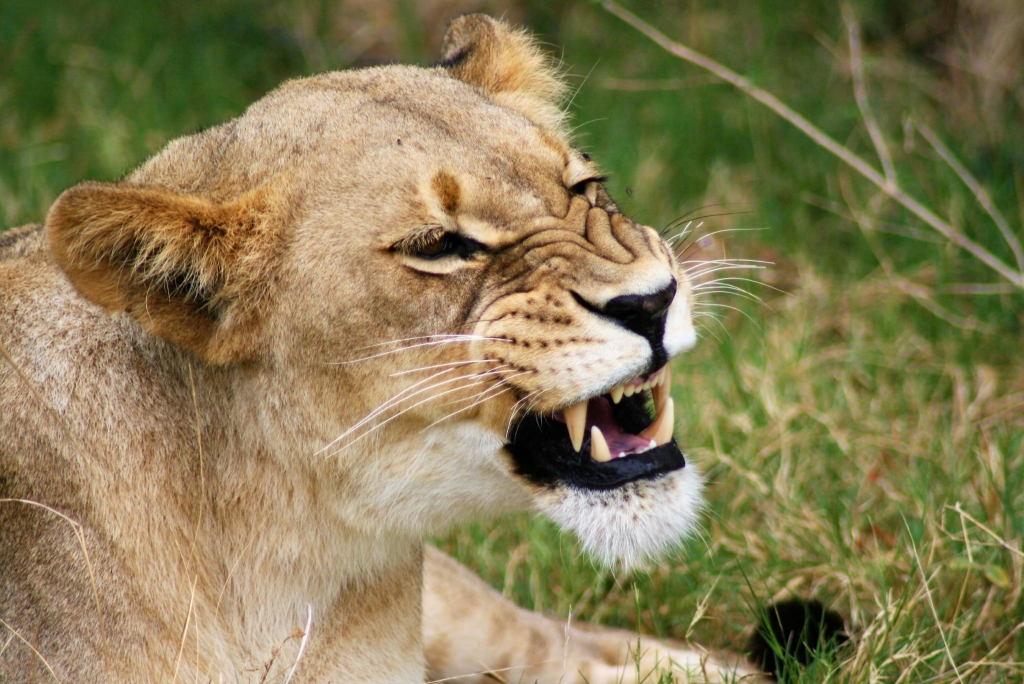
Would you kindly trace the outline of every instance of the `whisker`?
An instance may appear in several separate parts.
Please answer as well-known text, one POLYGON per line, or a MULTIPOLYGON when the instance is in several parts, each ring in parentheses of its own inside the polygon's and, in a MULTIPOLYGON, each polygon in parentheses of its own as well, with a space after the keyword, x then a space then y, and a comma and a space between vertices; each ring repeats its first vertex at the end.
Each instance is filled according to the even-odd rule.
MULTIPOLYGON (((731 227, 717 230, 700 236, 699 240, 705 240, 716 235, 732 232, 752 232, 768 230, 770 229, 767 227, 731 227)), ((736 212, 728 214, 718 214, 712 216, 719 216, 732 215, 735 213, 753 213, 751 212, 736 212)), ((695 221, 699 219, 691 219, 695 221)))
POLYGON ((473 397, 476 399, 472 404, 449 413, 433 422, 424 428, 424 431, 438 424, 463 412, 470 410, 476 406, 499 396, 514 389, 510 386, 504 387, 497 385, 486 389, 473 397), (500 391, 487 396, 487 394, 500 388, 500 391))
POLYGON ((513 423, 516 417, 518 412, 525 403, 534 395, 534 391, 530 391, 513 405, 505 433, 505 440, 510 440, 509 434, 513 423))
MULTIPOLYGON (((449 336, 445 339, 406 346, 351 360, 335 362, 327 362, 328 365, 347 365, 365 361, 415 349, 425 347, 437 347, 449 344, 470 342, 477 341, 488 341, 511 342, 506 338, 475 336, 464 335, 466 336, 449 336)), ((381 343, 384 344, 393 344, 391 343, 381 343)))
POLYGON ((698 289, 694 288, 693 293, 693 298, 702 297, 711 294, 726 294, 731 293, 747 295, 759 301, 762 301, 760 296, 731 283, 724 283, 720 281, 716 281, 698 289))
POLYGON ((417 336, 396 339, 364 346, 356 349, 357 351, 406 342, 422 340, 441 340, 453 338, 458 338, 487 339, 480 336, 466 333, 438 333, 436 334, 417 336))
POLYGON ((784 295, 788 295, 789 293, 779 288, 759 280, 736 276, 730 276, 701 283, 695 287, 700 287, 728 281, 747 282, 773 290, 784 295))
MULTIPOLYGON (((387 400, 363 418, 316 452, 317 455, 329 448, 381 414, 399 404, 423 393, 450 383, 475 377, 483 374, 477 373, 469 375, 462 375, 437 382, 422 388, 410 394, 411 391, 435 378, 440 377, 456 369, 450 368, 434 374, 413 384, 387 400)), ((508 364, 503 365, 484 372, 489 373, 500 370, 508 364)))
MULTIPOLYGON (((487 378, 478 377, 473 381, 468 383, 425 398, 389 417, 383 421, 375 425, 365 432, 346 444, 332 452, 329 456, 333 456, 361 441, 364 438, 380 429, 392 421, 423 404, 436 399, 444 395, 465 390, 487 381, 487 378)), ((464 376, 458 379, 469 379, 476 376, 464 376)))
POLYGON ((497 363, 496 359, 483 359, 481 360, 471 360, 452 362, 421 367, 413 369, 395 372, 390 374, 389 377, 395 377, 438 368, 449 367, 453 367, 483 363, 497 363))
MULTIPOLYGON (((739 288, 732 288, 730 289, 722 288, 720 289, 714 289, 701 293, 702 295, 718 294, 733 295, 753 302, 761 305, 768 306, 761 297, 747 292, 739 288)), ((694 299, 694 305, 703 305, 705 302, 694 299)))
MULTIPOLYGON (((531 413, 535 413, 534 408, 537 406, 541 399, 540 395, 535 396, 534 400, 528 404, 526 408, 525 413, 527 415, 531 413)), ((540 417, 538 414, 537 419, 539 423, 540 417)), ((516 435, 518 432, 518 426, 517 429, 516 435)))
POLYGON ((692 272, 686 272, 687 277, 691 280, 695 280, 702 277, 721 271, 728 270, 765 270, 764 266, 757 265, 735 264, 730 265, 726 264, 722 265, 707 266, 700 270, 692 272))
MULTIPOLYGON (((727 232, 749 232, 755 230, 768 230, 768 227, 744 228, 734 228, 724 228, 703 234, 698 240, 700 241, 704 241, 727 232)), ((715 214, 715 216, 729 216, 732 214, 715 214)), ((674 236, 666 241, 667 242, 678 239, 674 236)), ((704 224, 702 220, 696 227, 698 228, 704 224)), ((748 214, 752 212, 739 212, 738 213, 748 214)))
MULTIPOLYGON (((722 342, 721 338, 720 338, 707 326, 702 323, 700 323, 698 327, 709 335, 713 337, 720 343, 722 342)), ((716 321, 717 323, 717 318, 716 321)))
POLYGON ((713 203, 699 206, 681 215, 666 225, 665 230, 680 222, 688 220, 692 222, 694 220, 693 215, 703 210, 716 207, 739 206, 749 206, 749 203, 735 202, 725 202, 721 203, 713 203))
MULTIPOLYGON (((424 428, 425 430, 462 412, 469 410, 482 403, 514 389, 511 385, 502 387, 502 384, 496 384, 467 399, 455 400, 452 403, 463 401, 474 401, 470 405, 459 409, 448 414, 436 420, 424 428), (501 388, 499 392, 486 396, 497 388, 501 388)), ((513 378, 531 373, 533 371, 525 371, 500 379, 500 383, 506 383, 513 378)))
POLYGON ((693 222, 692 220, 687 222, 685 226, 676 234, 663 239, 670 245, 675 246, 675 243, 691 234, 691 231, 695 231, 699 229, 704 225, 703 221, 697 224, 695 227, 691 228, 693 222))
POLYGON ((731 309, 737 311, 745 317, 760 330, 763 330, 756 320, 746 312, 736 307, 721 303, 712 303, 706 302, 701 304, 702 307, 710 307, 731 309))
POLYGON ((492 387, 483 389, 472 397, 468 397, 454 398, 441 404, 441 406, 447 406, 461 403, 467 401, 472 401, 476 397, 483 393, 490 391, 494 387, 504 384, 508 384, 509 381, 515 378, 535 372, 531 370, 524 370, 507 375, 498 377, 497 382, 492 387))

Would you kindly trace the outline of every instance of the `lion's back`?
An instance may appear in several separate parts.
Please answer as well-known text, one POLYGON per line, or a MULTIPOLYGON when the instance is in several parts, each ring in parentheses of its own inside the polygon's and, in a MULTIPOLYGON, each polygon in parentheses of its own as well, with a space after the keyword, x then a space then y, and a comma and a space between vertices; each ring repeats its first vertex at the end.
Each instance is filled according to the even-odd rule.
POLYGON ((18 673, 13 681, 43 681, 50 678, 49 667, 64 681, 119 680, 115 673, 103 671, 103 639, 113 639, 123 650, 143 641, 125 641, 132 589, 117 558, 109 552, 109 542, 89 523, 94 516, 87 473, 98 465, 92 460, 110 450, 84 428, 84 424, 101 425, 100 409, 119 410, 101 379, 113 373, 129 380, 125 373, 118 373, 110 359, 126 356, 126 337, 113 319, 78 296, 49 253, 43 226, 31 225, 0 233, 0 562, 0 616, 19 633, 33 635, 32 648, 14 638, 2 655, 8 672, 18 673), (53 622, 54 615, 78 615, 81 619, 53 622), (101 593, 99 606, 93 587, 114 587, 101 593), (46 665, 35 653, 46 653, 46 665))
POLYGON ((14 228, 0 233, 0 261, 17 258, 42 249, 45 244, 45 233, 42 225, 36 224, 31 224, 17 228, 14 228))

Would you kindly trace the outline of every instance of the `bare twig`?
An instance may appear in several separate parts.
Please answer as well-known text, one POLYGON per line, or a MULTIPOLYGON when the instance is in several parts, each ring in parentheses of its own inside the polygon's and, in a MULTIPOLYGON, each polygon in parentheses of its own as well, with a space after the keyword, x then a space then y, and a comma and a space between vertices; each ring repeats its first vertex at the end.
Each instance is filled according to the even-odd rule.
POLYGON ((848 38, 850 50, 850 63, 855 97, 869 134, 882 165, 886 180, 894 186, 896 185, 896 175, 894 166, 883 135, 871 110, 865 83, 860 37, 860 30, 852 11, 848 5, 843 5, 842 11, 848 31, 848 38))
POLYGON ((962 181, 974 195, 976 199, 996 224, 1010 248, 1013 252, 1019 269, 1024 270, 1024 252, 1020 242, 1010 227, 1006 218, 997 208, 986 190, 942 141, 932 129, 925 124, 915 120, 913 125, 954 172, 959 176, 962 181))
POLYGON ((1018 288, 1024 290, 1024 273, 1015 270, 984 247, 958 232, 953 226, 898 187, 861 158, 843 146, 773 95, 755 86, 746 78, 688 47, 673 41, 652 26, 610 0, 603 0, 602 7, 648 37, 669 53, 709 71, 764 105, 789 122, 819 145, 836 156, 882 190, 887 195, 927 224, 952 243, 966 251, 1018 288))
POLYGON ((942 306, 934 299, 932 289, 912 281, 899 273, 873 235, 875 229, 873 220, 856 209, 856 203, 847 174, 843 173, 839 177, 840 188, 853 221, 858 225, 868 246, 875 256, 888 280, 899 290, 914 299, 917 303, 937 317, 958 328, 983 331, 992 334, 995 330, 976 321, 973 317, 962 317, 942 306))

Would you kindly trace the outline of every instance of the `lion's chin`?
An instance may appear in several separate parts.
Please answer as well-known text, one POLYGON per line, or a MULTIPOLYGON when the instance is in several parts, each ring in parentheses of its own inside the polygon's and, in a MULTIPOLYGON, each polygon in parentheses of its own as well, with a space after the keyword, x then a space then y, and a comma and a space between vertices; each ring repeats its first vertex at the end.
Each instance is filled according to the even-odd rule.
POLYGON ((540 509, 564 529, 572 530, 579 538, 585 550, 606 566, 629 569, 660 556, 697 530, 699 515, 703 506, 701 475, 690 465, 682 469, 650 479, 636 480, 613 489, 582 489, 570 486, 541 489, 536 496, 540 509))
POLYGON ((562 527, 575 532, 588 552, 607 565, 632 566, 659 555, 688 536, 695 529, 702 504, 702 477, 687 463, 672 433, 675 411, 668 391, 670 384, 667 367, 631 382, 629 393, 613 392, 594 396, 551 414, 526 414, 512 428, 506 449, 511 456, 516 474, 528 482, 539 508, 562 527))

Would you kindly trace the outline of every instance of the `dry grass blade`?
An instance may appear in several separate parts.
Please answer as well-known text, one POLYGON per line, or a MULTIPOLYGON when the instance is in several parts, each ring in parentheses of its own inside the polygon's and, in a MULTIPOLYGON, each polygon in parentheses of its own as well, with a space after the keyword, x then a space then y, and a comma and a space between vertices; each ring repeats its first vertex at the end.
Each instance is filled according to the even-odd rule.
POLYGON ((11 632, 13 636, 20 640, 23 643, 37 656, 54 680, 59 684, 63 681, 57 675, 44 656, 37 650, 33 644, 26 639, 12 626, 0 617, 0 626, 2 626, 11 632))
POLYGON ((843 12, 844 19, 847 25, 850 51, 850 63, 855 97, 871 139, 881 162, 886 180, 892 184, 896 184, 896 174, 893 162, 883 135, 873 114, 868 97, 865 81, 859 27, 853 16, 852 11, 848 5, 843 5, 843 12))
POLYGON ((713 73, 767 107, 793 125, 819 145, 836 156, 882 190, 885 194, 926 223, 950 242, 965 250, 1016 287, 1024 291, 1024 272, 1014 269, 981 245, 956 230, 950 222, 946 221, 904 191, 857 155, 831 137, 773 95, 753 85, 751 81, 706 56, 672 40, 637 16, 610 0, 603 0, 602 7, 645 35, 669 53, 713 73))
POLYGON ((996 207, 987 191, 974 177, 931 128, 918 121, 913 121, 914 126, 956 174, 974 195, 977 201, 996 224, 1007 243, 1013 252, 1019 268, 1024 272, 1024 251, 1019 240, 1014 234, 1006 218, 996 207))

